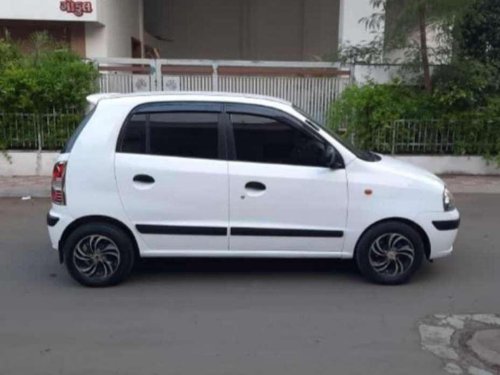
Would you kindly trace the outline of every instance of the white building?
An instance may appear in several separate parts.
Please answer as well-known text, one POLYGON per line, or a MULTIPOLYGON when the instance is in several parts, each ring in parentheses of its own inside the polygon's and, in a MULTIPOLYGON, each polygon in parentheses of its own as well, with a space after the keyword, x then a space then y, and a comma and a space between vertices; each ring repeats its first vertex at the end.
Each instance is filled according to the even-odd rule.
POLYGON ((293 60, 309 60, 332 59, 340 44, 348 41, 352 44, 369 39, 370 35, 358 21, 373 12, 368 0, 81 0, 0 0, 0 29, 3 35, 6 29, 11 37, 22 41, 35 31, 47 30, 54 38, 68 43, 74 51, 85 57, 154 57, 186 59, 293 60))

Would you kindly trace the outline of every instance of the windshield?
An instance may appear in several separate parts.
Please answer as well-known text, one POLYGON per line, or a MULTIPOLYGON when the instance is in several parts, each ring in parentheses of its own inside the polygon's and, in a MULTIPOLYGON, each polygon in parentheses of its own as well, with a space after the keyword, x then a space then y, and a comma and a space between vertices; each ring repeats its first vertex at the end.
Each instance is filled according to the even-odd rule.
POLYGON ((321 129, 327 133, 343 146, 360 159, 367 161, 378 161, 382 158, 372 152, 358 149, 353 144, 336 134, 333 130, 318 122, 313 120, 311 116, 301 109, 295 106, 294 105, 294 109, 306 118, 306 121, 312 125, 321 129))

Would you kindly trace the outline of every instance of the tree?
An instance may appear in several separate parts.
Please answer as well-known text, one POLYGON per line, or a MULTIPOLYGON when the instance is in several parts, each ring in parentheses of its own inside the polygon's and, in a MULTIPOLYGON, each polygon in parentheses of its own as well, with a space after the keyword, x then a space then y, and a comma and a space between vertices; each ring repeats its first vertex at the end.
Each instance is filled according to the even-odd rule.
MULTIPOLYGON (((388 62, 386 57, 388 51, 400 49, 406 51, 403 64, 414 64, 413 56, 418 56, 417 64, 423 73, 423 79, 425 90, 432 93, 432 84, 430 62, 430 49, 428 39, 428 30, 432 30, 442 39, 451 40, 442 34, 451 34, 453 28, 452 26, 465 5, 473 0, 370 0, 375 12, 370 16, 359 21, 363 24, 377 36, 370 42, 362 46, 353 46, 341 50, 341 55, 350 59, 359 58, 367 62, 372 62, 376 60, 388 62), (418 38, 413 38, 414 33, 418 33, 418 38)), ((446 49, 445 53, 450 53, 446 49)))
POLYGON ((500 65, 500 5, 498 0, 477 0, 467 10, 457 28, 457 38, 461 57, 468 59, 472 59, 489 64, 500 65))
POLYGON ((427 28, 428 6, 426 2, 422 0, 418 2, 417 13, 418 17, 420 40, 420 51, 422 60, 422 64, 424 76, 424 83, 425 87, 428 92, 432 92, 432 84, 430 70, 428 51, 427 40, 427 28))
POLYGON ((442 103, 450 107, 459 108, 463 110, 473 110, 498 107, 500 91, 500 7, 497 0, 476 0, 466 8, 461 18, 457 23, 454 31, 455 45, 455 52, 451 63, 435 70, 433 78, 436 88, 436 93, 442 103))

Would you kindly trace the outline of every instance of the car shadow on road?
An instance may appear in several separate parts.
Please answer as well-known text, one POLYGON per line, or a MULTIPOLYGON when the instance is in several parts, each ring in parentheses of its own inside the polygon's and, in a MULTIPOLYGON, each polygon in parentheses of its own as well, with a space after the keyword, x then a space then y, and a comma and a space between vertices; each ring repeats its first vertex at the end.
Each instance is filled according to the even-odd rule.
POLYGON ((336 275, 337 278, 362 281, 356 266, 352 260, 325 259, 280 259, 258 258, 218 259, 208 258, 150 258, 140 260, 134 270, 133 277, 136 281, 149 278, 183 278, 187 276, 195 278, 215 278, 219 277, 250 278, 257 276, 264 278, 314 277, 313 278, 336 275))

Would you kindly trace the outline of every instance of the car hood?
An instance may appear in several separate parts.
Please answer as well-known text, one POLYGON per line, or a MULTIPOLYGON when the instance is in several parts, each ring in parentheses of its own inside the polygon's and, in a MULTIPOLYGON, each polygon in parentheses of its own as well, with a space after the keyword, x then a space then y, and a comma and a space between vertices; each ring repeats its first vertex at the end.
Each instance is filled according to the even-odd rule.
POLYGON ((437 188, 442 188, 446 184, 438 176, 422 168, 412 164, 398 160, 392 157, 384 155, 379 155, 382 159, 376 163, 378 168, 395 175, 412 180, 417 183, 435 186, 437 188))

